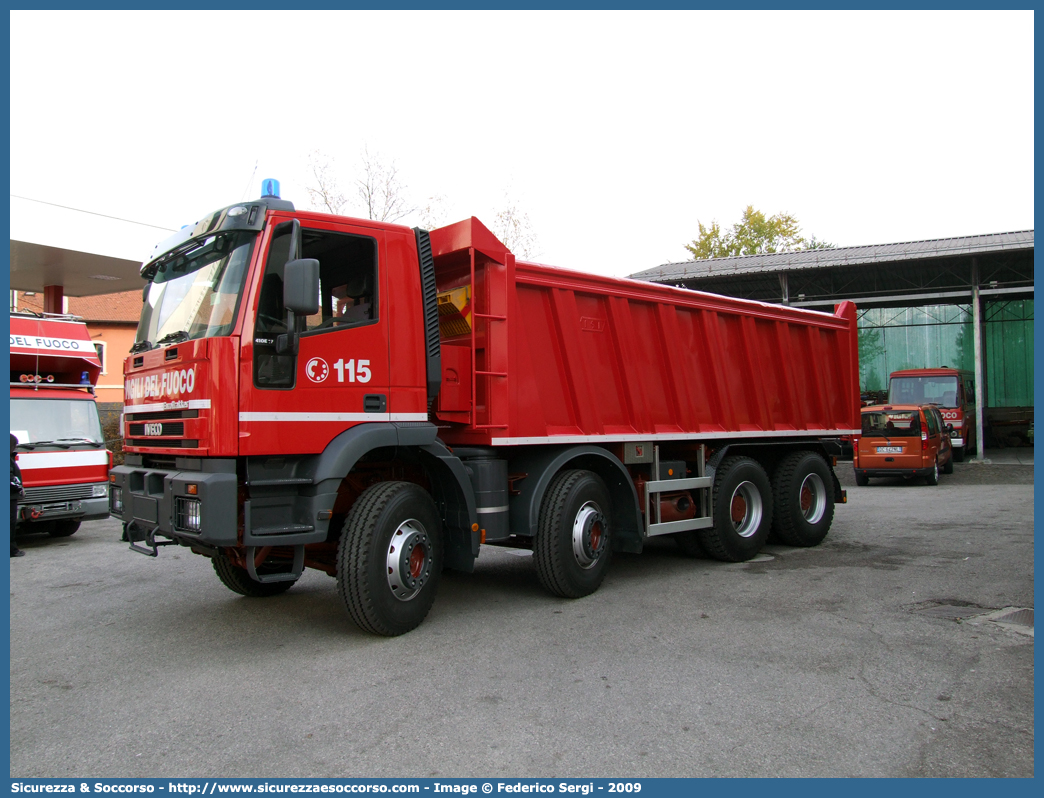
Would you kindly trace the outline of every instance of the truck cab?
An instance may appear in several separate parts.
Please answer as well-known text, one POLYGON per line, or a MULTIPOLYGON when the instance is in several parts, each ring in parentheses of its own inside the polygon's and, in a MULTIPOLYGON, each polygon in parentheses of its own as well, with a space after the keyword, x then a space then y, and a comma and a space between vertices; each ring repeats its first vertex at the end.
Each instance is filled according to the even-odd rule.
POLYGON ((16 452, 25 495, 18 499, 17 532, 45 532, 57 538, 75 534, 82 521, 108 517, 108 474, 112 456, 106 449, 93 389, 102 368, 86 327, 80 319, 68 315, 21 313, 11 315, 10 433, 17 439, 16 452))
POLYGON ((950 442, 954 451, 954 460, 962 462, 966 453, 976 453, 978 441, 976 426, 976 415, 974 377, 973 372, 949 368, 927 368, 923 369, 910 369, 893 372, 889 378, 888 404, 934 404, 938 406, 943 419, 951 427, 950 442))

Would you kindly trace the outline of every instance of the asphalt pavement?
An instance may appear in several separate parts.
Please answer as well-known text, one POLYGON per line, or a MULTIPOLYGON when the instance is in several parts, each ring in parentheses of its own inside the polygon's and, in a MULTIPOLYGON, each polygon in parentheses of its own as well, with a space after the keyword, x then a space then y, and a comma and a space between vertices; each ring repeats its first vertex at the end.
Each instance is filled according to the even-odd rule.
POLYGON ((310 571, 287 594, 262 600, 239 597, 221 586, 206 558, 169 546, 154 559, 127 550, 116 521, 87 522, 73 538, 24 537, 25 557, 11 560, 11 777, 376 777, 1033 776, 1033 613, 1011 614, 1033 606, 1033 466, 960 463, 934 487, 891 479, 856 488, 849 464, 837 467, 850 501, 837 507, 833 529, 823 545, 808 550, 771 545, 754 561, 738 565, 684 557, 670 540, 653 541, 642 555, 616 555, 601 590, 582 600, 555 599, 541 591, 530 554, 484 546, 474 574, 445 573, 433 610, 420 628, 400 638, 379 638, 356 629, 340 605, 333 578, 310 571))

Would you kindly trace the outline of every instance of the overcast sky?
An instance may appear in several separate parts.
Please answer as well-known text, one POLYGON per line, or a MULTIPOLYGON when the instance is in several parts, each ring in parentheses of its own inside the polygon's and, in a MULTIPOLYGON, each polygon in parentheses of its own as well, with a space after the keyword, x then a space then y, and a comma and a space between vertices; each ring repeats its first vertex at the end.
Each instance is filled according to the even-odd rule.
POLYGON ((863 245, 1033 228, 1033 12, 235 12, 11 12, 11 194, 172 229, 195 221, 208 211, 259 195, 261 178, 275 177, 298 209, 309 208, 307 156, 317 150, 331 159, 344 190, 355 180, 363 146, 395 162, 413 200, 443 196, 446 222, 474 215, 490 224, 509 198, 530 216, 542 262, 620 276, 689 257, 683 246, 698 234, 697 221, 733 224, 748 204, 769 214, 784 211, 797 215, 804 233, 840 245, 863 245))

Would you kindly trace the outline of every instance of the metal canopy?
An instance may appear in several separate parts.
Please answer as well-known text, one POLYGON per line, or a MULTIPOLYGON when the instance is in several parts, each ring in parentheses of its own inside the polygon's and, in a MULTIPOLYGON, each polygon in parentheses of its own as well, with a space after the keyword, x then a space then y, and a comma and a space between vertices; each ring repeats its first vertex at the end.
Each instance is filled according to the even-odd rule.
POLYGON ((43 292, 46 286, 63 286, 65 294, 71 296, 90 296, 114 293, 142 288, 144 282, 140 275, 141 262, 86 252, 65 249, 11 239, 10 244, 10 287, 17 290, 43 292))
POLYGON ((635 278, 724 294, 800 306, 832 305, 846 298, 860 304, 898 306, 972 301, 973 265, 978 265, 978 282, 982 295, 1003 294, 1010 298, 1033 298, 1033 230, 892 244, 834 248, 715 259, 668 264, 631 275, 635 278))

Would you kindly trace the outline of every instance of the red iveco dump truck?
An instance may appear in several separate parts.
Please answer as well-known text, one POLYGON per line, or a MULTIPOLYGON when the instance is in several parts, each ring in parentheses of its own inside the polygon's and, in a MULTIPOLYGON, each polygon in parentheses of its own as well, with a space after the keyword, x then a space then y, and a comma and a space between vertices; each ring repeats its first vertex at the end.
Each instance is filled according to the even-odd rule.
POLYGON ((831 467, 841 436, 860 432, 855 307, 844 302, 833 315, 521 263, 475 218, 432 231, 295 210, 291 202, 268 196, 217 211, 162 245, 141 269, 148 284, 135 348, 126 362, 125 463, 112 474, 111 512, 126 523, 132 548, 155 556, 160 545, 178 544, 210 558, 221 582, 240 595, 267 596, 283 592, 310 566, 336 578, 340 597, 357 625, 376 634, 397 635, 416 627, 430 610, 443 566, 471 572, 482 543, 533 549, 537 578, 554 595, 580 598, 600 587, 613 551, 640 552, 649 537, 674 534, 685 551, 738 562, 755 556, 772 530, 786 543, 807 547, 823 540, 843 493, 831 467))
POLYGON ((102 367, 85 324, 78 317, 51 314, 11 313, 10 324, 10 431, 18 440, 16 449, 25 495, 18 500, 17 527, 21 532, 46 532, 55 538, 75 534, 83 520, 108 518, 108 473, 112 457, 105 447, 94 391, 102 367))

